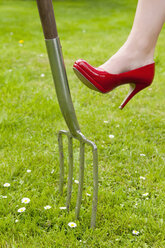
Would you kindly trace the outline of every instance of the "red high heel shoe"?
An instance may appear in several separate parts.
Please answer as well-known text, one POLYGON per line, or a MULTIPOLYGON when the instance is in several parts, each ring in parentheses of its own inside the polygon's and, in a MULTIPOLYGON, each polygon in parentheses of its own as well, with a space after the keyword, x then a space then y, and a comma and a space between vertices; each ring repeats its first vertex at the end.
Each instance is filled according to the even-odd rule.
POLYGON ((112 74, 107 72, 100 68, 97 68, 93 67, 84 60, 80 59, 74 63, 73 68, 73 69, 75 73, 82 82, 91 89, 98 91, 102 93, 107 93, 111 91, 115 88, 121 85, 130 83, 130 91, 129 93, 119 108, 123 109, 126 104, 130 101, 132 97, 136 95, 138 92, 147 87, 152 83, 154 77, 155 69, 155 63, 152 63, 142 67, 126 72, 118 74, 112 74))

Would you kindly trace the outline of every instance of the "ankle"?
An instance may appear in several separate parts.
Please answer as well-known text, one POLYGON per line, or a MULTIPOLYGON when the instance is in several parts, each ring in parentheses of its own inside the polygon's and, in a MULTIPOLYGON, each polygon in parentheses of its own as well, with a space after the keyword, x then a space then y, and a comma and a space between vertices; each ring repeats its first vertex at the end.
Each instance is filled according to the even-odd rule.
POLYGON ((146 48, 144 45, 144 41, 142 44, 139 42, 133 43, 129 40, 124 43, 124 44, 109 60, 99 67, 110 73, 112 73, 116 74, 124 72, 138 68, 154 62, 153 55, 154 55, 154 51, 146 48))
POLYGON ((125 43, 122 48, 126 55, 128 53, 130 57, 134 57, 135 58, 140 59, 147 63, 147 61, 152 63, 154 60, 154 53, 155 47, 147 43, 149 42, 144 40, 138 39, 134 40, 128 37, 128 39, 125 43))

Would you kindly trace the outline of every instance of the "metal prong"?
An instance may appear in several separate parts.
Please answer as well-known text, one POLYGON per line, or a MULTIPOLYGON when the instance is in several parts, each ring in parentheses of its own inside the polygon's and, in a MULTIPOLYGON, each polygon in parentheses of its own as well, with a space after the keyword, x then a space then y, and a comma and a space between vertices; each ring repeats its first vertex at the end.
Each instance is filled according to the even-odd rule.
POLYGON ((79 173, 79 182, 78 193, 76 207, 76 219, 80 218, 79 217, 80 210, 82 197, 83 184, 84 176, 84 157, 85 147, 85 143, 82 141, 80 141, 80 158, 79 173))
POLYGON ((66 206, 68 211, 69 211, 70 201, 71 201, 72 187, 73 170, 73 145, 72 138, 71 134, 68 134, 68 152, 69 162, 68 160, 69 164, 69 171, 68 180, 67 195, 66 206))
MULTIPOLYGON (((79 132, 81 138, 79 139, 80 141, 80 146, 79 177, 79 183, 77 200, 76 205, 76 219, 80 218, 79 217, 80 210, 82 198, 83 185, 84 177, 84 171, 85 149, 85 143, 86 143, 92 147, 93 155, 93 194, 92 207, 91 224, 91 228, 95 229, 96 221, 97 206, 98 198, 98 157, 97 146, 91 141, 85 138, 86 137, 79 132)), ((72 189, 73 167, 73 144, 72 139, 73 137, 71 133, 67 131, 63 130, 60 130, 58 134, 59 151, 60 155, 60 193, 62 194, 63 190, 64 178, 64 160, 63 149, 62 134, 66 135, 68 138, 68 144, 69 166, 68 185, 67 190, 67 196, 66 207, 69 212, 69 208, 71 199, 72 189)))
POLYGON ((60 176, 59 187, 59 191, 62 196, 63 192, 64 178, 64 162, 63 147, 62 137, 62 133, 60 130, 58 133, 58 137, 59 151, 59 155, 60 171, 60 176))
POLYGON ((91 228, 95 229, 96 219, 97 208, 98 196, 98 154, 96 145, 92 145, 93 147, 93 194, 92 209, 91 224, 91 228))

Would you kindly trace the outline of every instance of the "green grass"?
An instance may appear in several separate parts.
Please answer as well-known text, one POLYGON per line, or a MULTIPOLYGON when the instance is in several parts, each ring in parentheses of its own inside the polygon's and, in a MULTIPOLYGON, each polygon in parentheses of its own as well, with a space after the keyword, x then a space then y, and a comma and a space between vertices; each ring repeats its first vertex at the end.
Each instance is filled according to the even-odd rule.
MULTIPOLYGON (((91 151, 86 150, 86 165, 84 191, 80 218, 75 229, 69 228, 67 224, 71 221, 75 221, 74 215, 77 191, 77 184, 73 184, 73 193, 71 205, 71 210, 69 214, 58 208, 65 205, 66 185, 64 189, 64 196, 60 197, 58 190, 59 174, 59 165, 57 139, 57 130, 67 128, 60 111, 57 100, 51 75, 40 22, 35 1, 0 1, 0 49, 1 53, 0 74, 0 235, 0 247, 4 248, 9 247, 15 248, 83 247, 105 248, 114 247, 151 247, 156 248, 165 247, 165 192, 164 134, 165 127, 164 106, 165 62, 165 51, 164 46, 165 34, 163 30, 159 38, 155 56, 156 66, 156 73, 153 85, 137 95, 122 112, 118 107, 127 93, 128 87, 121 87, 106 95, 102 95, 89 89, 79 82, 72 70, 72 65, 77 58, 84 58, 97 67, 116 52, 126 39, 132 25, 137 1, 133 0, 96 0, 56 1, 54 5, 59 33, 63 49, 72 97, 82 132, 97 144, 99 153, 99 196, 97 220, 97 226, 94 232, 90 228, 90 221, 92 196, 86 196, 87 192, 92 194, 92 156, 91 151), (25 205, 20 202, 23 197, 29 197, 31 200, 24 213, 18 214, 17 209, 25 205), (2 187, 5 182, 12 184, 9 188, 2 187), (132 234, 133 229, 139 231, 138 237, 132 234), (50 210, 44 210, 44 205, 52 205, 50 210), (18 41, 24 39, 24 45, 20 47, 18 41), (149 193, 148 197, 143 197, 143 193, 149 193), (109 138, 110 133, 114 135, 114 139, 109 138), (27 169, 31 169, 31 173, 26 173, 27 169), (147 177, 143 181, 140 176, 147 177), (45 77, 40 77, 43 72, 45 77), (2 198, 6 194, 7 199, 2 198), (143 153, 145 157, 139 155, 143 153)), ((78 142, 74 141, 74 178, 78 180, 78 142)), ((64 149, 67 155, 66 139, 64 149)))

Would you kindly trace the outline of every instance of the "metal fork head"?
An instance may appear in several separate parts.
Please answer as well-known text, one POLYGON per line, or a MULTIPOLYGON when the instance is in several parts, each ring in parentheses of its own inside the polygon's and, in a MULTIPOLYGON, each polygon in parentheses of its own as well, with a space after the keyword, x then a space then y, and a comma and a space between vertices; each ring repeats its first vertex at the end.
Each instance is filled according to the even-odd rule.
MULTIPOLYGON (((80 218, 79 217, 81 205, 83 188, 84 176, 84 172, 85 150, 85 144, 89 144, 92 148, 93 154, 93 196, 92 207, 91 224, 91 228, 94 228, 96 223, 97 204, 98 198, 98 157, 97 148, 95 144, 91 141, 85 138, 85 136, 79 131, 78 135, 77 135, 76 139, 78 139, 80 143, 80 148, 79 169, 79 183, 75 214, 76 219, 80 218)), ((68 212, 70 206, 72 190, 73 167, 73 143, 72 139, 74 138, 70 132, 64 130, 60 130, 58 134, 59 153, 60 167, 60 174, 59 189, 61 196, 63 192, 64 180, 64 159, 63 144, 62 137, 63 135, 67 136, 68 140, 68 154, 69 172, 68 179, 67 192, 67 196, 66 205, 68 212)))

